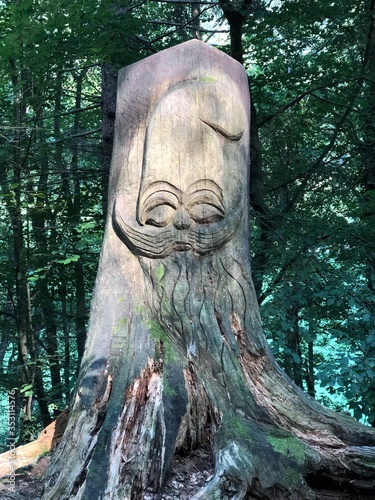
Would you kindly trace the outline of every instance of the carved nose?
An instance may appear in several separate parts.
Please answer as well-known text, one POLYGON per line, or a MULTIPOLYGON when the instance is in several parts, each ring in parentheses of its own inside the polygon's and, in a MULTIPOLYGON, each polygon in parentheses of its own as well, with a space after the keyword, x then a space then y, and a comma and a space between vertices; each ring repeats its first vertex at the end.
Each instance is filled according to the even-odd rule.
POLYGON ((175 217, 173 223, 176 229, 181 230, 188 229, 190 226, 190 217, 188 213, 182 208, 180 208, 177 212, 175 217))

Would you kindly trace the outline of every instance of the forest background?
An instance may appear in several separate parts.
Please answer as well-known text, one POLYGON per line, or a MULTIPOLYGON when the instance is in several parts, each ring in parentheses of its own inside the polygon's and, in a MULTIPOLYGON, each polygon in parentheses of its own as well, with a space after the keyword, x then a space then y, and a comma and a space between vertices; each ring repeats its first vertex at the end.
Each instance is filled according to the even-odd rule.
POLYGON ((0 452, 7 445, 9 397, 15 397, 18 443, 33 439, 70 401, 84 347, 89 311, 102 240, 115 111, 116 76, 118 69, 180 42, 196 37, 221 49, 245 64, 252 96, 251 189, 252 258, 253 276, 265 331, 278 362, 297 384, 328 407, 349 413, 369 426, 375 423, 375 0, 296 0, 192 1, 60 0, 0 0, 0 415, 0 452))

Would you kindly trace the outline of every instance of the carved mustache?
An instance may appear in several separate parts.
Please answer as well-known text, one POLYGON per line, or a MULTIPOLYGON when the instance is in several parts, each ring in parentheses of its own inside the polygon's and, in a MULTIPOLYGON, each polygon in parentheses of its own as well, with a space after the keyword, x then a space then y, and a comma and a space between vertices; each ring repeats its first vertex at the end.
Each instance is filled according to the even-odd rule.
POLYGON ((241 203, 236 203, 236 210, 232 210, 230 216, 224 214, 218 205, 212 206, 206 203, 194 204, 190 207, 190 214, 185 206, 171 206, 172 202, 159 204, 145 203, 141 216, 141 221, 137 223, 134 219, 128 216, 124 196, 119 195, 114 204, 112 220, 114 230, 118 236, 134 254, 151 258, 163 258, 169 255, 174 251, 184 252, 190 250, 199 255, 204 255, 221 247, 231 239, 237 228, 242 212, 241 203))

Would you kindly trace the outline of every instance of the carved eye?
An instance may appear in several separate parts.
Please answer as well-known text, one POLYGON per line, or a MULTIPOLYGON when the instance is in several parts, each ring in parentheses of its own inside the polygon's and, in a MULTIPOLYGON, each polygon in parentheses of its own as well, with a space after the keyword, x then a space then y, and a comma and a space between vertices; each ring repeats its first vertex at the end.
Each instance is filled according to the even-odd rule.
POLYGON ((170 223, 175 215, 178 204, 178 199, 175 193, 164 190, 158 190, 151 193, 144 201, 140 210, 140 219, 143 224, 159 227, 163 227, 170 223))
POLYGON ((159 227, 163 227, 170 223, 173 218, 175 214, 175 210, 172 206, 165 204, 161 204, 148 211, 145 222, 145 224, 154 226, 159 227))
POLYGON ((223 212, 217 207, 207 203, 200 203, 192 206, 189 211, 191 217, 196 223, 201 224, 208 224, 220 221, 224 218, 223 212))
POLYGON ((191 218, 198 224, 209 224, 217 222, 224 219, 224 206, 222 201, 221 190, 216 184, 206 180, 202 188, 200 180, 190 186, 186 202, 187 208, 191 218), (207 189, 207 185, 211 189, 207 189))

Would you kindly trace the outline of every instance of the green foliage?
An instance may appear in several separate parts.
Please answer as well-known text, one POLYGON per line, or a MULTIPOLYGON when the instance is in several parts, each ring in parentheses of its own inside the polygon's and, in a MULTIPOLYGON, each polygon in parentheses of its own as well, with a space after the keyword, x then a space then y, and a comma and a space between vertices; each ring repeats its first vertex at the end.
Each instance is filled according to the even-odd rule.
POLYGON ((375 228, 373 218, 373 187, 365 182, 372 175, 366 163, 367 146, 370 140, 369 120, 373 111, 375 93, 370 83, 374 69, 370 63, 374 48, 367 45, 372 15, 369 3, 353 4, 349 2, 305 2, 286 0, 256 9, 249 15, 245 31, 246 66, 251 77, 252 96, 256 105, 263 160, 263 195, 265 202, 261 212, 257 207, 253 213, 253 270, 255 281, 262 285, 259 298, 264 326, 274 352, 284 369, 301 386, 330 406, 343 411, 350 410, 355 416, 371 423, 375 417, 375 394, 373 390, 373 348, 375 288, 374 283, 374 254, 375 228))
POLYGON ((24 394, 25 397, 28 397, 32 395, 33 393, 33 389, 32 391, 33 384, 24 384, 20 390, 21 395, 22 394, 24 394))
POLYGON ((21 430, 19 440, 19 444, 25 444, 32 441, 36 440, 41 429, 35 416, 29 418, 24 415, 21 418, 21 430))

